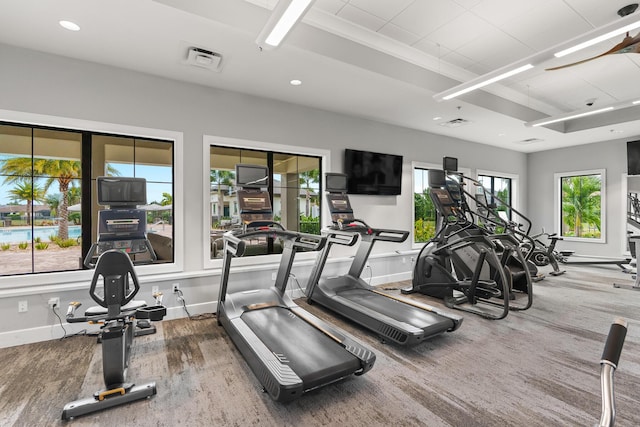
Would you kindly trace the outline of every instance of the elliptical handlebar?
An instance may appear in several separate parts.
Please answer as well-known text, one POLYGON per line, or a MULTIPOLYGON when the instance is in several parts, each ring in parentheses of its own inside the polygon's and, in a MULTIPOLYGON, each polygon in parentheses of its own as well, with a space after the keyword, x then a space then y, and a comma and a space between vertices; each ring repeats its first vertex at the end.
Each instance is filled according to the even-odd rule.
POLYGON ((601 365, 601 381, 602 403, 602 409, 600 421, 598 427, 608 427, 614 425, 616 412, 615 411, 614 386, 613 379, 614 373, 617 368, 623 345, 626 337, 627 329, 627 323, 624 319, 618 318, 612 324, 609 331, 600 363, 601 365))

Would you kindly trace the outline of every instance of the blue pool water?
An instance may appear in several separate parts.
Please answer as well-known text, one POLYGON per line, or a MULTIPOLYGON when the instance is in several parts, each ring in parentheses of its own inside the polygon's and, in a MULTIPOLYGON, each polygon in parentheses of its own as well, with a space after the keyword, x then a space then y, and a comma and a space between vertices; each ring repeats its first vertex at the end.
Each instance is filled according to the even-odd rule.
MULTIPOLYGON (((22 242, 32 242, 32 237, 35 239, 39 237, 43 242, 48 242, 51 235, 57 235, 58 230, 58 226, 37 226, 32 229, 30 228, 14 227, 0 228, 0 243, 11 243, 16 244, 22 242)), ((68 227, 69 238, 77 239, 81 234, 81 226, 77 225, 68 227)))

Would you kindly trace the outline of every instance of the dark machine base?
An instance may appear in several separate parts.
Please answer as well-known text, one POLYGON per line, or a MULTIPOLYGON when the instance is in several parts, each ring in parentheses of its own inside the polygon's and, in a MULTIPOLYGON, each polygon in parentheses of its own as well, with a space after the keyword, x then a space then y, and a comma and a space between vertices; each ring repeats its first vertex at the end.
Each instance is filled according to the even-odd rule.
POLYGON ((69 420, 76 417, 139 400, 151 397, 156 394, 156 382, 152 382, 142 385, 133 385, 126 391, 126 386, 121 389, 124 394, 118 393, 105 396, 105 395, 114 391, 102 391, 96 394, 94 397, 82 399, 66 404, 63 409, 62 420, 69 420))

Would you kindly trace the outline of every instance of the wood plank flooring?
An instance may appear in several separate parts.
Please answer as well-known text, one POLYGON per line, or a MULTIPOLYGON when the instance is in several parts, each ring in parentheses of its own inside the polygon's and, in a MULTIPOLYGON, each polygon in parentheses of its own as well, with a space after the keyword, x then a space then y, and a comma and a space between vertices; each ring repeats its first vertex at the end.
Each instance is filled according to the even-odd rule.
MULTIPOLYGON (((457 311, 465 319, 460 329, 410 348, 384 344, 367 331, 300 299, 300 306, 341 327, 377 354, 376 366, 368 373, 318 389, 289 404, 276 403, 260 390, 260 385, 237 350, 214 319, 157 321, 158 333, 135 339, 128 379, 140 383, 156 380, 158 392, 153 398, 73 419, 69 424, 84 426, 351 426, 588 426, 598 422, 600 410, 599 361, 611 320, 620 315, 629 321, 629 331, 616 377, 618 426, 639 426, 640 418, 640 292, 612 288, 613 281, 631 283, 631 277, 612 267, 568 266, 565 276, 549 277, 535 284, 533 309, 523 312, 512 312, 505 320, 491 321, 457 311)), ((0 426, 55 426, 65 424, 60 419, 63 406, 70 401, 90 396, 102 387, 101 353, 95 337, 78 337, 0 349, 0 426)), ((412 298, 441 307, 440 301, 416 294, 412 298)), ((385 285, 394 294, 403 283, 385 285)))

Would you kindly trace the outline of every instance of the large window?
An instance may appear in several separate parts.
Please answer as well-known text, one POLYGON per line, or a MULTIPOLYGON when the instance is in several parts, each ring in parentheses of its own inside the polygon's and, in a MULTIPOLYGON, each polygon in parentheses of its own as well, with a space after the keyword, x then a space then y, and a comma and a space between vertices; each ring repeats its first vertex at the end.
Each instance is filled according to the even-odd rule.
POLYGON ((147 209, 147 231, 161 262, 173 262, 173 209, 172 205, 173 185, 173 142, 98 134, 94 132, 45 128, 4 123, 0 128, 0 276, 75 270, 82 269, 82 261, 96 237, 97 210, 104 208, 96 205, 95 178, 102 175, 143 177, 147 179, 148 204, 142 208, 147 209))
POLYGON ((592 171, 584 171, 555 174, 558 205, 558 222, 561 236, 571 239, 584 239, 596 241, 604 241, 604 212, 602 208, 604 204, 605 170, 594 170, 592 171))
POLYGON ((414 167, 414 243, 424 243, 430 240, 435 235, 436 229, 436 212, 429 193, 428 176, 428 169, 420 167, 414 167))
POLYGON ((478 180, 489 193, 490 200, 486 201, 494 206, 500 215, 504 215, 504 219, 512 219, 512 214, 509 208, 512 204, 512 182, 511 178, 482 174, 478 174, 478 180))
MULTIPOLYGON (((210 259, 221 258, 223 245, 222 236, 227 230, 241 226, 240 214, 235 185, 235 165, 239 163, 268 166, 271 175, 267 190, 270 196, 274 219, 290 230, 316 234, 320 234, 320 207, 321 157, 260 150, 235 148, 226 146, 209 146, 209 172, 210 192, 209 196, 210 238, 210 259)), ((277 253, 283 250, 278 242, 265 238, 249 242, 245 255, 259 255, 277 253)))

